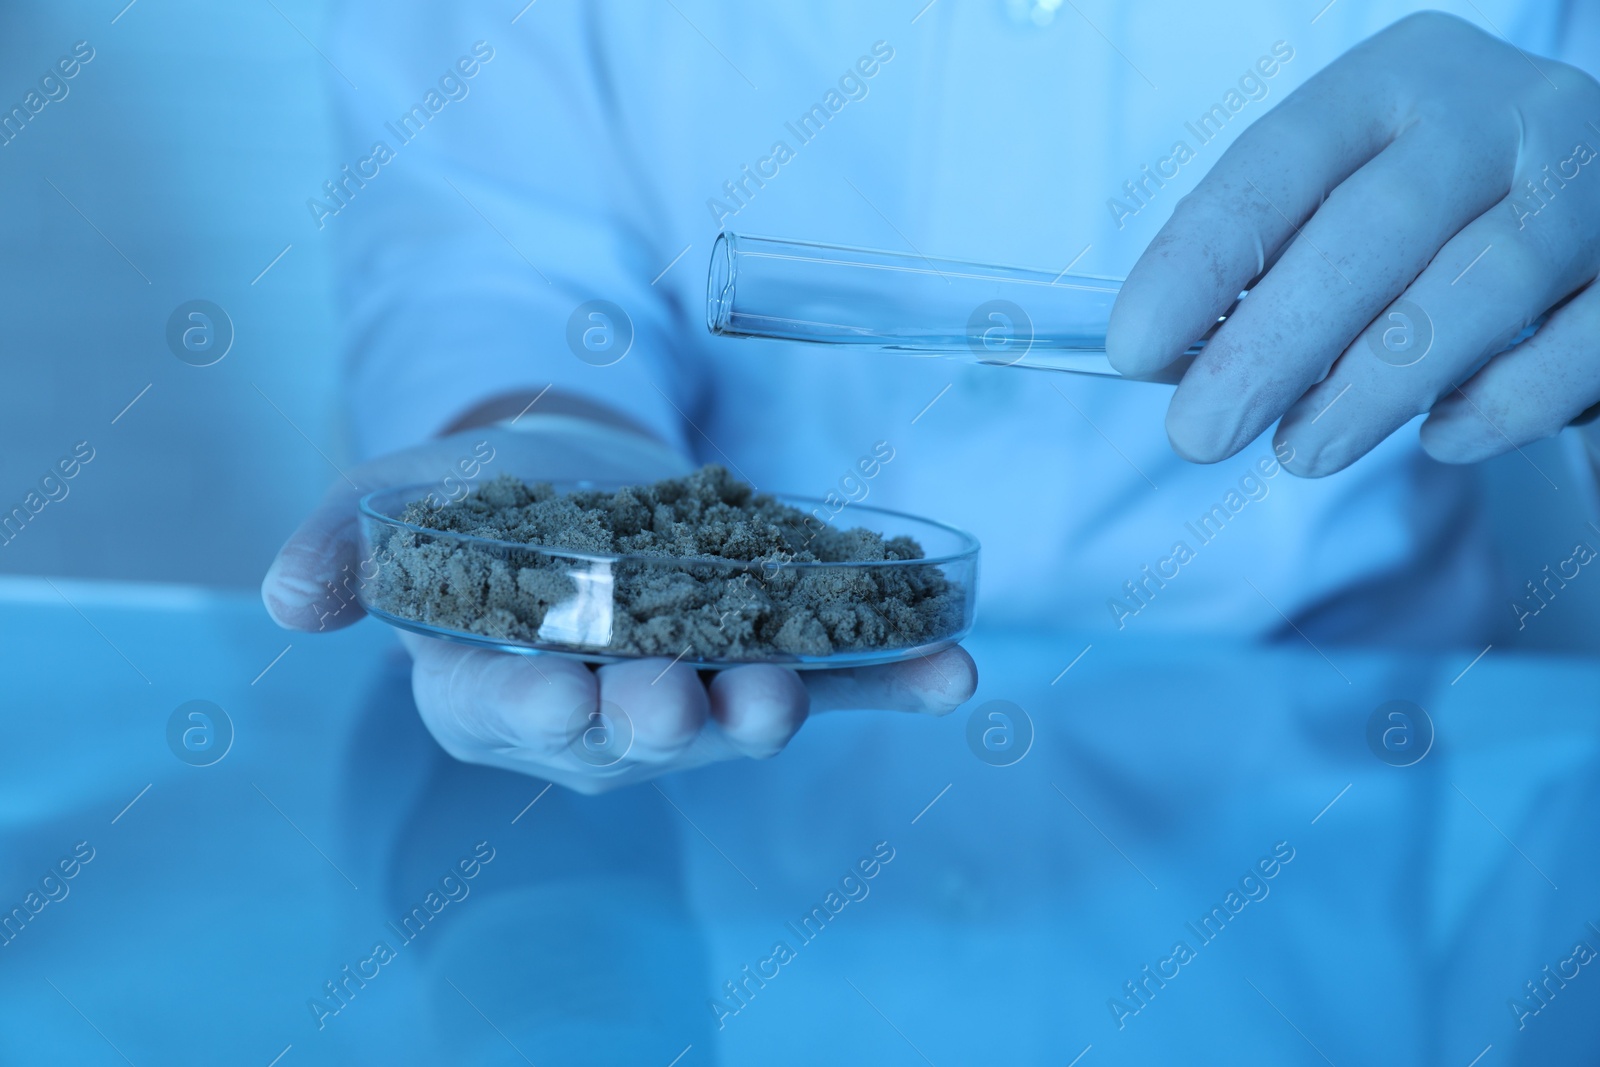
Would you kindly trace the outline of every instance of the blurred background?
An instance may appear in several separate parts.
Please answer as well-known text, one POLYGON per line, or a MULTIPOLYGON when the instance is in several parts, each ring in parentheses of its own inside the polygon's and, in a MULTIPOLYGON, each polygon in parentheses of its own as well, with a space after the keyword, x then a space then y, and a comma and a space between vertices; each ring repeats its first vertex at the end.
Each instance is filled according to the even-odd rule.
POLYGON ((332 151, 324 77, 329 68, 314 46, 325 5, 302 0, 232 4, 72 2, 6 5, 0 11, 0 95, 8 112, 79 41, 89 41, 95 56, 0 152, 0 195, 11 208, 0 231, 0 307, 4 308, 0 397, 0 497, 9 511, 76 442, 88 440, 96 457, 71 483, 68 498, 48 505, 0 555, 3 572, 247 587, 256 584, 281 541, 335 473, 318 449, 338 463, 342 452, 335 390, 337 363, 326 250, 303 205, 326 178, 332 151), (231 317, 237 337, 225 358, 212 366, 194 367, 176 358, 166 342, 166 321, 180 303, 211 300, 231 317))

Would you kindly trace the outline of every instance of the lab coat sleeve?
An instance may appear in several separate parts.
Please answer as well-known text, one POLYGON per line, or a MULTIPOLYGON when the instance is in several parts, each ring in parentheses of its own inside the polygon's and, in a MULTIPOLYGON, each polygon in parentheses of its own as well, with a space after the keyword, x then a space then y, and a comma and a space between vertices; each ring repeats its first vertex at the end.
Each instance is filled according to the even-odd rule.
POLYGON ((474 405, 504 392, 555 387, 617 408, 682 452, 698 369, 678 346, 688 335, 689 315, 651 282, 676 253, 653 238, 649 162, 633 158, 621 99, 608 91, 606 44, 590 5, 541 5, 516 24, 497 5, 401 4, 349 0, 333 20, 330 65, 339 118, 333 178, 307 206, 321 238, 332 242, 346 357, 345 378, 355 447, 362 456, 380 454, 433 436, 474 405), (616 351, 581 359, 567 338, 577 308, 594 299, 621 307, 634 332, 631 347, 621 360, 605 367, 616 351))

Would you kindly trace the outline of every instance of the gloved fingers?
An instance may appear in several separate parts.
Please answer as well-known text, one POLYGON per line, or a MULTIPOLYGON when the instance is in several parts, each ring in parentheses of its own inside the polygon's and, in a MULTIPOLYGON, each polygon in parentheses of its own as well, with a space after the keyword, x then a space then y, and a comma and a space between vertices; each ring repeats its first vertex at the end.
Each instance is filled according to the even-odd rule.
MULTIPOLYGON (((1424 11, 1400 20, 1339 58, 1246 130, 1184 201, 1134 268, 1113 309, 1106 346, 1113 365, 1129 376, 1156 378, 1205 332, 1318 209, 1324 196, 1413 129, 1493 146, 1487 157, 1465 160, 1463 179, 1478 177, 1536 139, 1555 111, 1568 116, 1587 111, 1594 79, 1556 63, 1535 64, 1507 43, 1454 16, 1424 11)), ((1357 234, 1387 247, 1397 264, 1420 253, 1366 224, 1357 234)), ((1263 335, 1268 344, 1305 345, 1300 322, 1277 319, 1278 337, 1263 335)), ((1189 369, 1185 378, 1199 380, 1220 366, 1216 356, 1189 369)), ((1419 173, 1419 188, 1429 184, 1429 173, 1462 168, 1438 160, 1419 173)), ((1196 453, 1180 418, 1174 446, 1196 453)), ((1237 314, 1260 314, 1256 290, 1237 314)), ((1441 210, 1424 203, 1425 221, 1443 221, 1441 210)), ((1397 208, 1421 199, 1402 189, 1397 208)), ((1291 247, 1283 256, 1307 260, 1307 251, 1291 247)), ((1337 254, 1329 252, 1331 263, 1351 275, 1337 254)), ((1271 420, 1252 408, 1255 423, 1264 426, 1271 420)), ((1204 143, 1206 135, 1191 122, 1189 131, 1204 143)), ((1339 353, 1321 352, 1323 368, 1339 353)), ((1307 240, 1322 245, 1313 226, 1307 240)), ((1218 458, 1219 448, 1195 458, 1218 458)))
POLYGON ((625 719, 631 745, 626 752, 626 758, 635 763, 668 764, 681 757, 705 727, 710 711, 709 697, 694 668, 665 658, 649 658, 604 665, 596 672, 602 711, 616 709, 625 719))
POLYGON ((556 656, 523 656, 500 653, 402 632, 401 637, 413 656, 413 695, 424 723, 442 748, 457 759, 544 777, 584 793, 595 793, 665 772, 743 756, 763 758, 781 750, 807 718, 808 704, 821 709, 884 709, 944 715, 968 699, 976 688, 976 666, 959 646, 911 661, 877 667, 799 672, 772 665, 752 665, 719 672, 706 687, 693 668, 664 659, 629 661, 592 670, 578 661, 556 656))
POLYGON ((797 671, 775 665, 754 664, 720 671, 712 679, 708 688, 711 716, 740 754, 756 758, 765 758, 775 755, 785 747, 807 718, 810 697, 797 671))
POLYGON ((1113 307, 1107 335, 1107 355, 1120 374, 1150 378, 1177 359, 1210 328, 1320 205, 1326 193, 1384 149, 1390 138, 1393 109, 1384 105, 1382 86, 1352 70, 1351 53, 1329 66, 1245 130, 1190 193, 1175 205, 1173 214, 1134 266, 1113 307))
POLYGON ((402 632, 401 637, 413 656, 413 694, 422 720, 441 748, 459 760, 541 777, 588 796, 645 780, 669 770, 690 768, 744 755, 706 715, 708 696, 692 670, 667 660, 639 661, 593 669, 578 660, 555 656, 505 654, 402 632))
POLYGON ((1197 462, 1215 462, 1232 456, 1254 440, 1320 380, 1350 343, 1426 266, 1450 239, 1504 196, 1517 159, 1514 129, 1490 134, 1483 126, 1460 128, 1439 124, 1416 124, 1339 185, 1301 229, 1301 233, 1206 346, 1179 385, 1167 413, 1167 431, 1175 452, 1197 462))
POLYGON ((1421 442, 1428 454, 1445 463, 1469 463, 1486 459, 1542 438, 1554 436, 1600 400, 1600 287, 1592 283, 1554 312, 1533 337, 1492 359, 1468 381, 1439 400, 1421 427, 1421 442))
MULTIPOLYGON (((1588 278, 1598 266, 1593 241, 1584 238, 1575 224, 1532 229, 1521 226, 1508 201, 1502 201, 1462 230, 1442 249, 1427 270, 1347 348, 1333 369, 1286 414, 1275 437, 1295 449, 1285 468, 1296 475, 1317 477, 1338 471, 1361 457, 1415 416, 1426 413, 1490 356, 1504 347, 1530 322, 1588 278)), ((1531 410, 1520 417, 1537 426, 1545 416, 1531 410)))
POLYGON ((977 668, 970 655, 962 647, 955 646, 932 654, 888 665, 832 670, 808 670, 800 673, 810 697, 812 711, 882 709, 914 712, 941 716, 953 711, 973 695, 977 682, 977 668))
POLYGON ((578 661, 552 656, 527 656, 495 652, 440 640, 406 635, 406 643, 413 656, 413 696, 423 721, 443 749, 458 759, 528 772, 540 766, 580 765, 568 752, 581 733, 592 725, 589 713, 596 709, 599 684, 594 673, 578 661))
POLYGON ((364 491, 341 480, 329 489, 319 504, 294 532, 279 551, 262 582, 261 595, 267 611, 281 627, 309 631, 339 629, 360 619, 365 614, 355 599, 359 570, 356 504, 364 491))

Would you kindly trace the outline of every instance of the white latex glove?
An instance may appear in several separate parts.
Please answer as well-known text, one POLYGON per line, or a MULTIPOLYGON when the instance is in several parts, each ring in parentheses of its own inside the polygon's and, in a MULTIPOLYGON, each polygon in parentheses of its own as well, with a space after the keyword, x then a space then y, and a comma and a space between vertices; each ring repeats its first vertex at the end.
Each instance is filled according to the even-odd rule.
MULTIPOLYGON (((715 672, 706 684, 692 667, 657 658, 593 667, 563 656, 506 654, 405 633, 402 638, 413 658, 413 694, 423 720, 441 746, 458 759, 528 773, 588 794, 719 760, 776 755, 813 710, 884 709, 945 715, 973 695, 977 668, 964 650, 954 647, 924 659, 879 667, 799 672, 775 665, 748 665, 715 672), (623 759, 619 739, 629 726, 633 737, 623 759), (574 714, 579 708, 606 712, 602 720, 574 714), (615 723, 616 708, 628 719, 624 727, 615 723)), ((689 464, 665 447, 634 434, 563 415, 532 418, 529 432, 493 427, 468 430, 378 459, 348 472, 351 484, 341 478, 280 551, 263 581, 262 596, 270 615, 283 627, 311 632, 348 626, 364 614, 354 600, 360 572, 355 505, 363 493, 390 486, 432 485, 441 500, 460 495, 470 482, 508 472, 528 480, 592 480, 641 483, 688 472, 689 464)))
POLYGON ((1600 269, 1600 83, 1573 67, 1527 54, 1455 17, 1426 12, 1402 20, 1340 57, 1244 132, 1186 199, 1135 266, 1114 308, 1107 343, 1112 364, 1132 376, 1148 376, 1181 355, 1258 275, 1271 266, 1185 374, 1167 412, 1167 431, 1174 450, 1191 461, 1214 462, 1233 456, 1280 417, 1274 443, 1292 446, 1291 473, 1321 477, 1349 465, 1419 413, 1428 413, 1420 439, 1432 457, 1454 463, 1477 461, 1559 432, 1600 398, 1600 289, 1590 284, 1600 269), (1483 363, 1536 318, 1568 297, 1534 338, 1483 363))

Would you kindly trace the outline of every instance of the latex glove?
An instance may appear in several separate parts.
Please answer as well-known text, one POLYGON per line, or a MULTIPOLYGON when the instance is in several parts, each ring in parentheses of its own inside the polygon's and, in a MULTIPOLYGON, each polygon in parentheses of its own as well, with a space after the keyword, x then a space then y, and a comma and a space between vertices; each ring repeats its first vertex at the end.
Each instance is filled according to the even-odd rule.
MULTIPOLYGON (((774 755, 786 745, 810 712, 839 708, 900 710, 943 715, 971 697, 977 670, 965 651, 956 647, 923 659, 881 667, 798 672, 776 665, 747 665, 709 674, 707 683, 693 667, 663 659, 643 659, 594 668, 566 656, 506 654, 405 633, 402 638, 413 659, 413 693, 422 718, 439 745, 458 759, 528 773, 588 794, 718 760, 774 755), (617 708, 626 716, 633 738, 620 762, 599 765, 621 754, 621 743, 593 731, 627 732, 613 721, 617 708), (606 718, 589 717, 604 707, 606 718)), ((458 497, 470 481, 508 472, 529 480, 592 479, 598 481, 647 482, 687 472, 688 463, 663 446, 636 435, 570 417, 534 419, 532 433, 495 427, 464 431, 385 457, 347 472, 281 549, 263 581, 262 596, 270 615, 283 627, 311 632, 348 626, 363 614, 354 597, 360 574, 355 505, 364 492, 391 486, 432 484, 441 500, 458 497)))
POLYGON ((1346 53, 1245 131, 1187 197, 1136 264, 1113 310, 1106 346, 1113 365, 1131 376, 1148 376, 1177 358, 1266 267, 1266 273, 1185 373, 1167 412, 1167 432, 1175 452, 1197 462, 1215 462, 1236 454, 1281 416, 1274 443, 1291 447, 1290 472, 1317 477, 1343 469, 1420 413, 1422 446, 1439 461, 1477 461, 1559 431, 1600 399, 1600 289, 1591 287, 1600 259, 1600 83, 1573 67, 1529 55, 1455 17, 1426 12, 1406 18, 1346 53), (1531 340, 1483 363, 1544 312, 1575 293, 1531 340))

